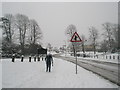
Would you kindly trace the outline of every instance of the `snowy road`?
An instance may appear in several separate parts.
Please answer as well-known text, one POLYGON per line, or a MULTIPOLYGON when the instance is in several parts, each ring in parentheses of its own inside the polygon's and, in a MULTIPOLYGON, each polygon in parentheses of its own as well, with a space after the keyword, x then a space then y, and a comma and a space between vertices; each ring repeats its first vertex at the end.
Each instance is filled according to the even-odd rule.
POLYGON ((2 87, 5 88, 118 88, 118 86, 103 78, 95 74, 84 69, 80 67, 78 67, 78 73, 76 76, 75 71, 75 64, 72 63, 61 59, 54 58, 54 65, 52 69, 52 72, 45 72, 45 63, 44 61, 36 62, 28 62, 28 60, 27 58, 24 62, 20 62, 19 58, 15 63, 12 63, 10 59, 3 59, 2 62, 2 87))
MULTIPOLYGON (((90 60, 88 60, 81 58, 82 59, 78 58, 78 65, 79 65, 84 68, 93 72, 101 76, 102 76, 107 79, 119 85, 120 85, 120 83, 118 79, 119 79, 118 76, 118 67, 119 65, 115 63, 105 62, 90 60)), ((75 63, 76 63, 75 58, 73 57, 65 57, 57 55, 56 57, 61 58, 68 61, 75 63)))

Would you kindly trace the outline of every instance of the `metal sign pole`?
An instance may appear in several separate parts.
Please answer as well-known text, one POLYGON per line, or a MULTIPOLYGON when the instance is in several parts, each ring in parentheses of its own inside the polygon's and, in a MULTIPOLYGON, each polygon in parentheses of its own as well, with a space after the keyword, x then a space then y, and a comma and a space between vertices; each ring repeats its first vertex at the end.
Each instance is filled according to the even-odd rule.
POLYGON ((77 57, 76 52, 75 46, 72 41, 73 48, 74 54, 75 59, 76 57, 76 75, 77 73, 77 58, 76 55, 77 57))
POLYGON ((76 75, 77 73, 77 51, 75 51, 76 55, 75 53, 76 57, 76 75))

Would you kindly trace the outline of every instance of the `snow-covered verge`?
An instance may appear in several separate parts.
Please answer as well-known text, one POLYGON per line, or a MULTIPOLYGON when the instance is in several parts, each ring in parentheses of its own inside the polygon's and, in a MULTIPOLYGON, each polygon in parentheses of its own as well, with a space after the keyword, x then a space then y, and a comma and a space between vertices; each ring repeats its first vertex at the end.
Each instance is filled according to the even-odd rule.
MULTIPOLYGON (((89 53, 91 52, 87 53, 89 52, 85 53, 88 55, 88 54, 92 57, 83 57, 85 58, 81 57, 77 57, 80 59, 93 60, 101 61, 106 62, 116 63, 120 63, 120 59, 116 59, 118 58, 118 54, 117 53, 113 54, 108 54, 104 55, 101 53, 99 53, 95 54, 99 56, 98 57, 94 57, 93 53, 89 53), (113 59, 114 56, 115 59, 113 59), (107 60, 106 58, 107 56, 107 60), (110 60, 110 58, 111 58, 111 59, 110 60)), ((63 54, 60 56, 73 57, 75 56, 71 56, 68 52, 67 54, 63 54)), ((81 54, 82 54, 82 53, 81 52, 81 54)), ((119 57, 120 57, 120 56, 119 55, 119 57)))
POLYGON ((87 58, 79 57, 78 58, 85 60, 83 59, 89 60, 93 60, 97 61, 106 62, 117 63, 117 64, 120 63, 120 61, 115 59, 116 60, 110 59, 98 58, 89 58, 85 57, 87 58))
POLYGON ((20 62, 20 61, 18 58, 13 64, 10 59, 3 59, 2 62, 2 79, 3 79, 2 83, 2 87, 5 88, 118 88, 118 86, 112 83, 107 80, 106 80, 101 77, 78 66, 78 74, 75 74, 75 64, 59 59, 54 58, 54 65, 52 68, 52 72, 45 72, 45 63, 44 61, 36 62, 28 62, 28 58, 27 60, 26 58, 24 62, 20 62))

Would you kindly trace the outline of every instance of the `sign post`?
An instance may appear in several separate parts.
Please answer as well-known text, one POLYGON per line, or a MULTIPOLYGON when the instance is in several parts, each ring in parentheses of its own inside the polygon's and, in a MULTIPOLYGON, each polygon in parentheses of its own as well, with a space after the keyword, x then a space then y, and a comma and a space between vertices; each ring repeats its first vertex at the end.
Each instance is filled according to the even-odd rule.
POLYGON ((77 50, 75 56, 76 54, 76 75, 77 73, 77 50))
POLYGON ((76 60, 76 75, 77 73, 77 50, 76 50, 74 45, 73 42, 81 42, 82 41, 80 37, 77 32, 75 32, 72 37, 70 41, 72 42, 73 48, 75 54, 76 60))

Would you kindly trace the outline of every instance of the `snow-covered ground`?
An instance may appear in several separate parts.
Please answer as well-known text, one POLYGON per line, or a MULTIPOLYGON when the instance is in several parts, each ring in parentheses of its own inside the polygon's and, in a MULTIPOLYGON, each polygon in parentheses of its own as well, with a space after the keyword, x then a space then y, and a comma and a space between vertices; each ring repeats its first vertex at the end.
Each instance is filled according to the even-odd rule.
POLYGON ((16 62, 12 63, 11 60, 12 59, 3 59, 2 62, 2 87, 5 88, 117 88, 118 86, 103 78, 78 66, 78 74, 75 74, 75 64, 59 59, 54 58, 54 65, 52 68, 52 72, 45 72, 45 63, 44 61, 36 62, 28 62, 28 58, 27 60, 26 58, 24 62, 20 62, 20 59, 17 59, 16 62))

